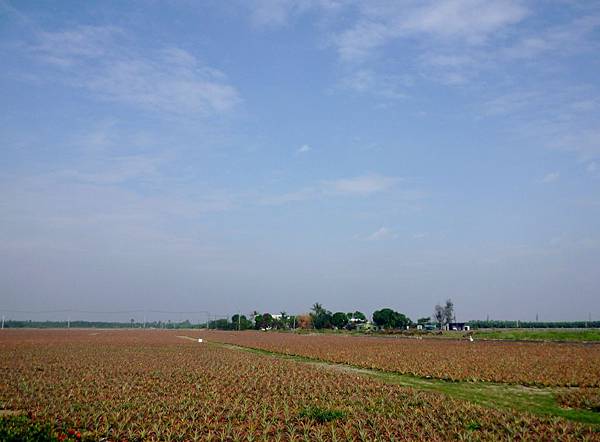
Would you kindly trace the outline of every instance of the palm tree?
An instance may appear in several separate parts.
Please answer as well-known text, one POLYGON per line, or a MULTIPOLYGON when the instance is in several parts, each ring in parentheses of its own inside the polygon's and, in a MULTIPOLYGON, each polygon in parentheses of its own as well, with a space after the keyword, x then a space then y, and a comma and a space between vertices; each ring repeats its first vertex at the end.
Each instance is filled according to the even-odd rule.
POLYGON ((285 311, 281 311, 280 314, 281 316, 280 321, 283 328, 287 328, 289 327, 288 320, 288 316, 286 312, 285 311))
POLYGON ((315 303, 314 303, 311 309, 314 313, 314 316, 318 316, 323 313, 325 312, 325 310, 321 304, 317 302, 315 303))

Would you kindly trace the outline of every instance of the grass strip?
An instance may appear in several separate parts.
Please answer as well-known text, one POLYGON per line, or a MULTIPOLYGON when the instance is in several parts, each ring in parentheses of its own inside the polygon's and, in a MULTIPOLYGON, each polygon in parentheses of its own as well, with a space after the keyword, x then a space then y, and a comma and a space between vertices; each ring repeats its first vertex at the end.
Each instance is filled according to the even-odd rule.
POLYGON ((228 349, 245 351, 257 354, 311 364, 315 366, 346 371, 371 377, 389 383, 429 391, 438 392, 457 399, 466 400, 488 408, 501 408, 529 412, 534 414, 555 416, 574 421, 596 425, 600 425, 600 413, 587 410, 560 407, 556 399, 556 395, 569 389, 568 387, 533 387, 509 384, 475 381, 452 381, 422 377, 370 369, 366 369, 350 365, 334 363, 302 356, 288 355, 271 351, 212 341, 204 341, 209 345, 214 345, 228 349))

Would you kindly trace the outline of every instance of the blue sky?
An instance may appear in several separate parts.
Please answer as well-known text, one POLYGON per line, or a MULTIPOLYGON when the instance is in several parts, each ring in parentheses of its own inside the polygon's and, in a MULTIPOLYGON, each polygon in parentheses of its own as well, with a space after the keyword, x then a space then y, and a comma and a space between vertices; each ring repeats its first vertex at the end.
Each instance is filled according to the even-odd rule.
POLYGON ((65 308, 102 311, 146 309, 232 313, 239 311, 304 312, 317 300, 333 311, 392 307, 414 318, 431 314, 435 304, 453 298, 459 319, 485 318, 566 320, 600 318, 600 5, 589 1, 444 0, 436 1, 306 1, 42 2, 0 2, 0 291, 3 310, 47 310, 65 308))

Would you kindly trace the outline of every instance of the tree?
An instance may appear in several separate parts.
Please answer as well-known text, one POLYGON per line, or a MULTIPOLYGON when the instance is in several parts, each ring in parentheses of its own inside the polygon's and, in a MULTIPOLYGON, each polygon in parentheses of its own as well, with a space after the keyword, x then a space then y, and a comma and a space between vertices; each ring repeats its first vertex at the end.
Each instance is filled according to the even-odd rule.
POLYGON ((210 321, 209 324, 209 328, 213 329, 226 330, 230 329, 232 324, 225 318, 221 318, 223 319, 218 319, 210 321))
POLYGON ((436 323, 438 323, 441 329, 445 325, 449 324, 453 321, 454 313, 454 305, 451 299, 447 299, 445 304, 443 307, 438 304, 434 307, 434 316, 436 323))
POLYGON ((317 315, 312 316, 312 323, 315 329, 320 329, 331 328, 332 326, 332 314, 328 310, 317 315))
POLYGON ((444 308, 444 319, 446 324, 453 322, 454 312, 454 305, 451 299, 447 299, 444 308))
POLYGON ((326 310, 321 304, 315 303, 312 307, 312 313, 310 314, 314 328, 317 329, 331 328, 332 324, 331 322, 332 316, 331 312, 326 310))
POLYGON ((347 315, 348 319, 352 319, 357 320, 362 322, 366 322, 367 320, 366 315, 363 313, 359 311, 354 311, 356 312, 351 312, 347 313, 347 315))
POLYGON ((440 329, 443 327, 445 318, 444 312, 444 308, 438 304, 436 304, 434 308, 434 316, 435 322, 439 325, 440 329))
POLYGON ((234 330, 246 330, 252 328, 252 321, 248 320, 245 315, 240 315, 236 314, 232 316, 231 321, 231 328, 234 330))
POLYGON ((332 315, 331 320, 332 325, 338 328, 339 329, 343 328, 348 324, 349 320, 346 314, 342 312, 337 312, 332 315))
POLYGON ((389 308, 383 308, 385 309, 378 310, 373 313, 373 322, 380 327, 385 328, 394 328, 405 327, 413 322, 406 316, 389 308))
POLYGON ((316 302, 317 303, 314 303, 311 309, 314 315, 317 316, 320 314, 325 313, 326 311, 320 303, 316 302))
POLYGON ((367 318, 365 314, 359 311, 355 311, 354 314, 354 318, 364 322, 367 322, 367 318))
POLYGON ((290 327, 289 321, 289 317, 285 311, 281 311, 280 314, 280 318, 277 322, 276 320, 275 323, 276 328, 286 329, 290 327))
POLYGON ((297 323, 297 327, 303 329, 308 329, 312 328, 312 319, 311 315, 307 314, 302 314, 304 315, 298 315, 296 318, 297 323))
POLYGON ((271 327, 273 323, 273 317, 268 313, 264 313, 264 314, 256 316, 255 321, 255 328, 258 329, 265 329, 271 327))
POLYGON ((349 322, 347 326, 346 327, 350 329, 356 329, 358 324, 363 324, 367 322, 367 319, 363 312, 358 311, 354 311, 356 312, 350 312, 346 313, 349 322))

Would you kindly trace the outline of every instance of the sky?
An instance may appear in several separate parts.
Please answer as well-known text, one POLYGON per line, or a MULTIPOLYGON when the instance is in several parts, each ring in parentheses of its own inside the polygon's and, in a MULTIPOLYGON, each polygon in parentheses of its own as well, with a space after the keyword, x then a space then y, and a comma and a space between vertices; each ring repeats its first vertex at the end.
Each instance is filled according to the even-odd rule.
MULTIPOLYGON (((222 315, 255 311, 303 313, 316 301, 333 311, 373 311, 387 306, 415 318, 432 315, 435 304, 453 299, 458 319, 600 320, 600 3, 592 1, 450 0, 387 1, 319 0, 101 2, 0 0, 0 309, 8 318, 57 319, 65 314, 43 312, 65 309, 99 312, 138 310, 205 312, 222 315)), ((117 313, 80 313, 80 319, 124 319, 117 313)), ((196 313, 180 317, 202 320, 196 313)))

